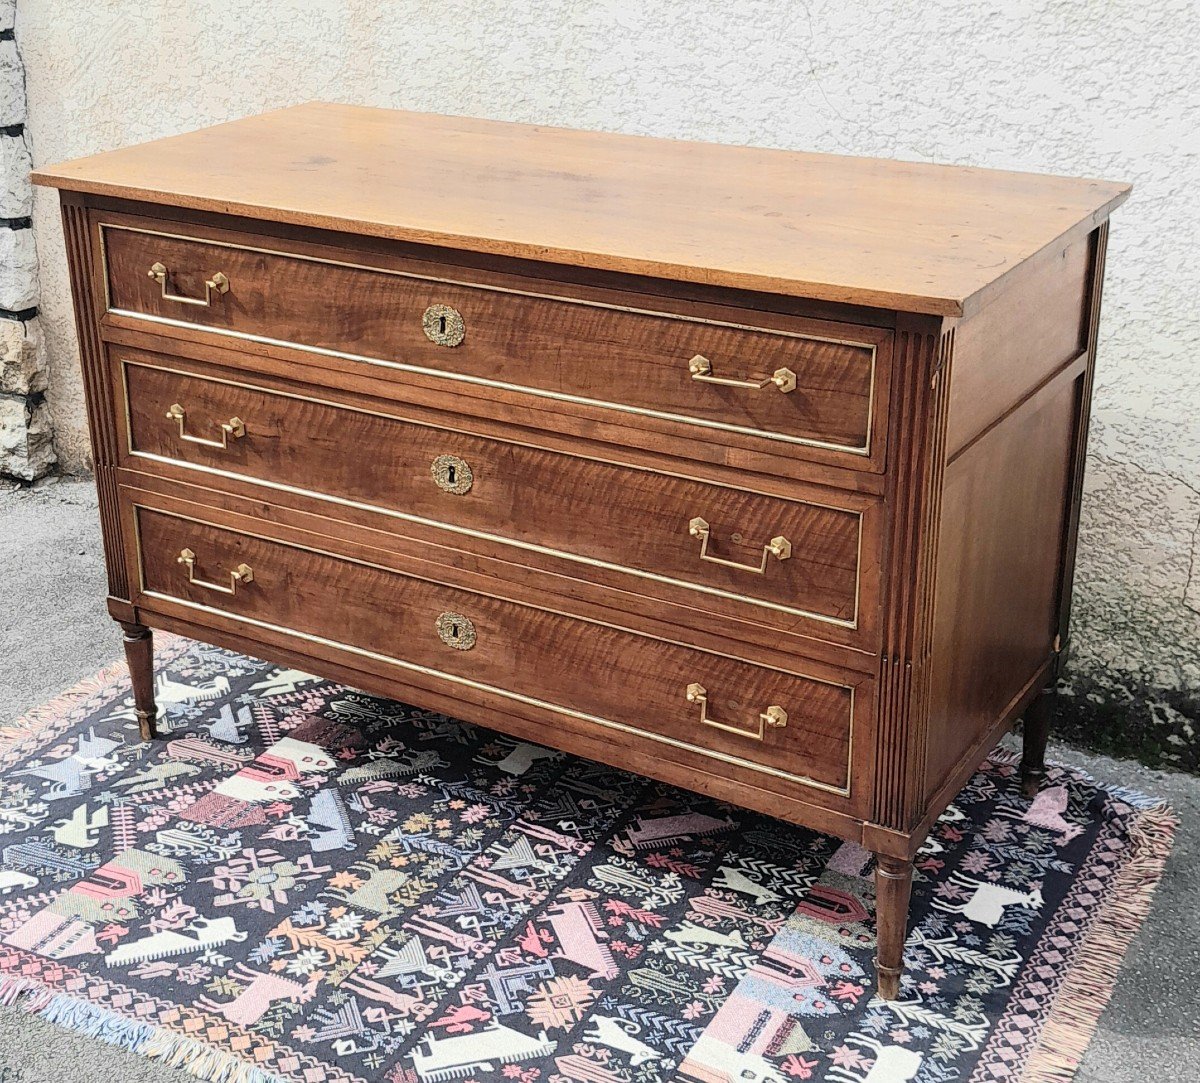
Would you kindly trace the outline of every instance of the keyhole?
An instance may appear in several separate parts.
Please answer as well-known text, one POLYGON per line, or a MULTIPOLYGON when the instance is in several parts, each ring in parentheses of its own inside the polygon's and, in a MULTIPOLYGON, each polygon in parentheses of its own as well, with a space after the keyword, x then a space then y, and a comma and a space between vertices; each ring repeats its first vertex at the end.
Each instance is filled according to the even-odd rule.
POLYGON ((459 614, 447 612, 439 616, 436 623, 436 629, 438 636, 443 643, 457 650, 467 651, 473 648, 476 642, 476 630, 470 619, 459 614))
POLYGON ((422 316, 422 329, 424 334, 431 342, 444 347, 458 346, 464 339, 464 325, 462 315, 451 306, 436 304, 426 308, 422 316))
POLYGON ((452 462, 447 469, 447 479, 450 484, 456 484, 456 467, 452 462))

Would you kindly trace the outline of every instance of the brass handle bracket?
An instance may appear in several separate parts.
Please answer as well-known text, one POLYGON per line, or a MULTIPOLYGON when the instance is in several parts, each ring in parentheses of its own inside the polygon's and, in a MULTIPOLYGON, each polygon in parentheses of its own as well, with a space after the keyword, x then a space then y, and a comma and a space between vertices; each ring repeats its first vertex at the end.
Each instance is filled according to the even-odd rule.
POLYGON ((162 299, 174 302, 205 307, 211 307, 215 295, 219 296, 228 292, 230 288, 229 278, 223 272, 217 272, 205 281, 205 298, 194 298, 170 292, 170 271, 162 262, 154 262, 148 272, 148 277, 160 283, 162 299))
POLYGON ((781 535, 773 538, 763 546, 763 553, 759 567, 714 556, 708 553, 709 541, 711 537, 711 528, 707 521, 700 517, 694 517, 689 522, 689 534, 701 540, 701 546, 699 556, 701 560, 757 574, 765 574, 769 558, 773 556, 780 561, 788 560, 792 554, 792 545, 786 537, 781 535))
POLYGON ((700 705, 700 720, 702 724, 741 736, 762 741, 768 728, 781 729, 787 726, 788 714, 781 706, 771 705, 759 714, 757 731, 747 729, 721 722, 708 715, 708 693, 704 686, 698 683, 689 683, 686 689, 687 702, 700 705))
POLYGON ((691 378, 696 381, 726 386, 760 390, 770 386, 776 387, 780 392, 785 394, 794 391, 797 385, 797 378, 793 371, 785 367, 777 369, 772 375, 758 379, 742 379, 714 376, 712 362, 703 355, 697 354, 691 358, 688 364, 691 378))
POLYGON ((176 562, 184 565, 187 569, 189 583, 224 594, 235 595, 239 584, 247 584, 254 581, 254 574, 252 568, 244 563, 240 564, 229 573, 230 579, 229 586, 197 578, 195 573, 196 557, 195 552, 185 547, 180 553, 176 562))
POLYGON ((237 439, 245 436, 246 432, 245 423, 236 416, 220 424, 221 439, 210 439, 188 434, 185 430, 186 412, 180 403, 171 404, 165 415, 167 419, 177 422, 180 438, 185 441, 207 447, 226 449, 230 439, 237 439))

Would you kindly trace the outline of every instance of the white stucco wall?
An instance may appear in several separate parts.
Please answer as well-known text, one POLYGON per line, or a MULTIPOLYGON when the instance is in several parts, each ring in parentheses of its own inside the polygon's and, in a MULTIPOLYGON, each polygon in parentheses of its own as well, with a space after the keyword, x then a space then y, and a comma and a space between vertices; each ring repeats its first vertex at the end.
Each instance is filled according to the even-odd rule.
MULTIPOLYGON (((18 0, 17 38, 28 67, 29 125, 38 163, 53 162, 313 98, 716 141, 1098 176, 1136 182, 1133 200, 1117 213, 1112 232, 1076 608, 1077 669, 1115 673, 1154 687, 1200 689, 1200 420, 1200 373, 1192 360, 1200 338, 1200 241, 1195 193, 1200 189, 1200 89, 1193 50, 1200 39, 1200 6, 1193 0, 807 0, 757 2, 642 0, 501 3, 473 0, 427 2, 162 0, 18 0)), ((41 191, 35 209, 46 327, 53 367, 50 393, 62 460, 75 470, 86 468, 86 437, 55 198, 41 191)))

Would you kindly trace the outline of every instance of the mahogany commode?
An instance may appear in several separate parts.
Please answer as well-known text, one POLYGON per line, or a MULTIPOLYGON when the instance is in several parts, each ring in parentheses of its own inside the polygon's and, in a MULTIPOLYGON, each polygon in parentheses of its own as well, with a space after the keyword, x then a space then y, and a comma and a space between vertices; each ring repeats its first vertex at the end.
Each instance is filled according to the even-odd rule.
POLYGON ((108 571, 110 612, 123 626, 143 737, 154 736, 151 626, 286 663, 708 794, 857 842, 876 854, 879 992, 898 996, 914 852, 997 738, 1024 713, 1026 793, 1040 781, 1054 683, 1065 649, 1108 217, 1130 192, 1124 184, 667 141, 314 103, 42 170, 34 178, 61 191, 108 571))

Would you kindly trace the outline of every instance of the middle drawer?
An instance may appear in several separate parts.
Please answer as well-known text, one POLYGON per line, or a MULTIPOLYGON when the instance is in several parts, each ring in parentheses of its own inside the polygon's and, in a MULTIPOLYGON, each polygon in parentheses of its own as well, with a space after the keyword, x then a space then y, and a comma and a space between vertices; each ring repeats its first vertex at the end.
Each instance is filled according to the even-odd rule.
POLYGON ((113 354, 121 372, 129 453, 140 470, 163 461, 328 502, 333 516, 346 504, 381 514, 392 532, 421 536, 431 528, 452 532, 451 546, 470 551, 480 541, 511 547, 506 559, 537 569, 550 558, 569 561, 579 579, 772 625, 835 642, 872 648, 866 599, 876 597, 878 529, 874 497, 814 489, 812 498, 799 500, 567 454, 400 418, 391 402, 369 409, 306 393, 188 371, 181 362, 118 347, 113 354))

